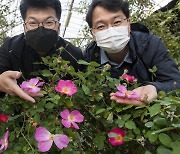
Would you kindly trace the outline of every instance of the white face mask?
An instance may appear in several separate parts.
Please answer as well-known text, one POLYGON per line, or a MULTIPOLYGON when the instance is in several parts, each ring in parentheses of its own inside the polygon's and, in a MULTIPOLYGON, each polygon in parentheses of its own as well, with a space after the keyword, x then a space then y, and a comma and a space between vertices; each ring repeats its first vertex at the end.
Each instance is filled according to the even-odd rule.
POLYGON ((128 31, 128 26, 120 26, 118 27, 111 27, 107 29, 97 32, 94 34, 96 39, 97 45, 98 46, 104 50, 109 53, 116 53, 122 51, 122 49, 126 46, 130 39, 128 31))

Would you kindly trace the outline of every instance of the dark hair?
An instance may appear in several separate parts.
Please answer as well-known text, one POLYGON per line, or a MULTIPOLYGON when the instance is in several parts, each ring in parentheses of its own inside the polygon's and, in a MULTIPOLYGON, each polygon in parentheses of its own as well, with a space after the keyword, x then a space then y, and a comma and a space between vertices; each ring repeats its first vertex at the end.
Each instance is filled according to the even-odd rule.
POLYGON ((125 15, 128 19, 129 17, 129 3, 127 1, 119 0, 93 0, 89 7, 86 17, 86 21, 91 29, 92 27, 92 17, 94 9, 98 6, 102 7, 112 12, 116 12, 121 10, 125 15))
POLYGON ((59 0, 21 0, 20 7, 20 12, 23 19, 24 20, 25 20, 27 11, 30 8, 40 8, 53 7, 51 8, 55 9, 57 18, 59 19, 57 20, 60 20, 61 14, 61 4, 59 0))

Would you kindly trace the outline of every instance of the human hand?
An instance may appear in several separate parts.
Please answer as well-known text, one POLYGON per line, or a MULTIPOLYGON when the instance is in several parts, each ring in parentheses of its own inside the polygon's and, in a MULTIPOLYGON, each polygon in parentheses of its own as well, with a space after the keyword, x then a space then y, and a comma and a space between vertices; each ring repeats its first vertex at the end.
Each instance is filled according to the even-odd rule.
POLYGON ((145 86, 139 87, 133 90, 135 93, 140 95, 142 97, 138 100, 134 99, 123 98, 115 96, 115 93, 111 93, 110 96, 111 96, 110 99, 116 101, 118 103, 124 104, 128 104, 137 106, 144 105, 149 103, 155 99, 157 98, 157 92, 156 88, 152 85, 147 85, 145 86))
POLYGON ((0 75, 0 91, 7 93, 13 96, 17 96, 16 95, 25 100, 29 101, 33 103, 35 102, 35 99, 32 97, 40 97, 44 96, 40 93, 32 94, 34 93, 28 93, 22 90, 17 84, 17 79, 21 77, 22 74, 20 72, 16 71, 7 71, 1 74, 0 75))

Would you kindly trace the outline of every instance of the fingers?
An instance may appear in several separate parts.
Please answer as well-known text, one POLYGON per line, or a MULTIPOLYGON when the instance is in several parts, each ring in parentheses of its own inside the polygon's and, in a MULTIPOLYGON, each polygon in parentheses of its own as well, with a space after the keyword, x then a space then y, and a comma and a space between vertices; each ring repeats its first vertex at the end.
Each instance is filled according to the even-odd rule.
POLYGON ((13 79, 17 79, 21 77, 22 73, 17 71, 7 71, 3 73, 4 75, 8 77, 13 79))
POLYGON ((2 91, 9 94, 13 96, 17 95, 18 96, 25 100, 30 101, 28 102, 33 102, 33 103, 35 102, 34 98, 33 98, 24 92, 17 84, 17 80, 21 75, 21 73, 17 71, 7 71, 3 73, 0 76, 0 87, 1 91, 2 91))
POLYGON ((144 105, 144 103, 140 101, 131 99, 126 99, 114 96, 113 95, 113 93, 109 94, 112 95, 110 98, 112 100, 116 101, 118 103, 122 104, 133 105, 137 106, 144 105))
POLYGON ((43 97, 44 95, 40 92, 36 93, 32 93, 25 91, 25 94, 26 92, 29 96, 34 97, 43 97))
POLYGON ((27 94, 17 85, 14 90, 14 93, 21 98, 30 102, 35 103, 35 99, 30 96, 27 94))

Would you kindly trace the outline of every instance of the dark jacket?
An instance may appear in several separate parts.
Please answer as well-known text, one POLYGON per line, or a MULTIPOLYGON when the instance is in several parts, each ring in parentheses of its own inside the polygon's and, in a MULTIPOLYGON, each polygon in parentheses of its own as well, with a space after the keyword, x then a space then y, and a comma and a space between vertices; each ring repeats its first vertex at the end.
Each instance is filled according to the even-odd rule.
MULTIPOLYGON (((124 62, 122 66, 119 69, 111 68, 111 73, 112 77, 116 77, 117 78, 123 74, 124 70, 124 69, 128 69, 128 74, 135 76, 138 80, 139 83, 143 83, 144 85, 149 84, 153 85, 157 88, 157 92, 158 91, 162 90, 168 92, 175 89, 180 89, 180 73, 174 61, 169 56, 166 48, 162 42, 160 38, 152 34, 148 29, 148 28, 143 25, 138 23, 133 23, 135 24, 131 24, 131 31, 129 45, 129 53, 132 60, 132 64, 131 64, 124 62), (157 66, 157 71, 155 77, 154 75, 154 80, 152 80, 152 75, 149 71, 149 69, 153 68, 153 66, 157 66)), ((88 62, 93 61, 100 63, 100 49, 95 42, 90 43, 83 54, 88 62)))
MULTIPOLYGON (((34 64, 34 62, 38 62, 42 60, 41 59, 38 55, 31 47, 26 45, 24 34, 20 34, 12 38, 9 38, 5 39, 4 43, 0 48, 0 74, 4 72, 9 70, 16 71, 20 71, 23 73, 23 77, 26 79, 30 79, 32 77, 29 73, 40 70, 45 69, 45 66, 41 65, 34 64)), ((56 48, 52 50, 49 54, 50 55, 57 53, 56 49, 63 47, 67 50, 62 50, 61 56, 64 60, 68 60, 71 64, 77 70, 82 68, 78 65, 77 60, 82 59, 83 59, 83 56, 81 50, 70 43, 59 37, 59 39, 56 45, 56 48)), ((18 79, 18 83, 22 82, 23 78, 19 78, 21 79, 18 79)))

